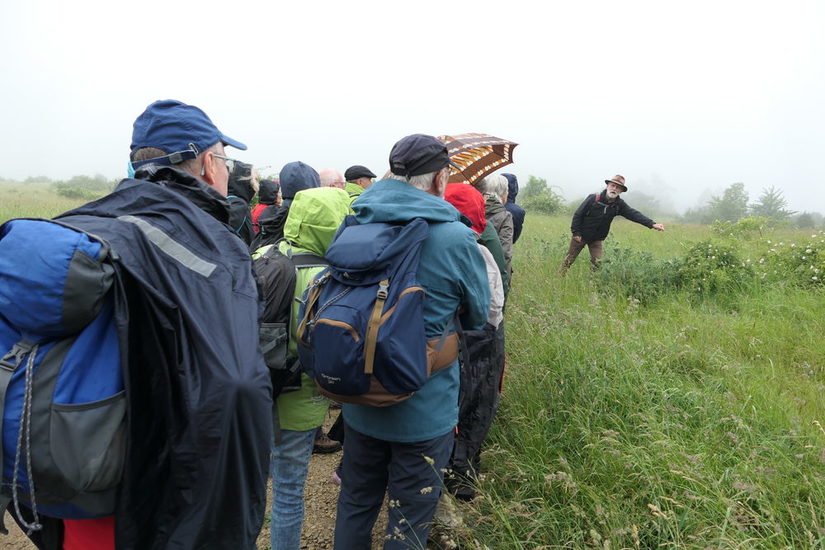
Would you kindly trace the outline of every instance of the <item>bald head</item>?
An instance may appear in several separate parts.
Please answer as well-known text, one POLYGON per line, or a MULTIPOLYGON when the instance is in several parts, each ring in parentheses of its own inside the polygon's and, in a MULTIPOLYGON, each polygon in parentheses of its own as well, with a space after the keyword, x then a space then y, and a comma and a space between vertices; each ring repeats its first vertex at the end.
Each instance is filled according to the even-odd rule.
POLYGON ((320 171, 319 173, 321 185, 323 187, 334 187, 343 189, 345 185, 344 177, 342 173, 336 170, 327 168, 320 171))

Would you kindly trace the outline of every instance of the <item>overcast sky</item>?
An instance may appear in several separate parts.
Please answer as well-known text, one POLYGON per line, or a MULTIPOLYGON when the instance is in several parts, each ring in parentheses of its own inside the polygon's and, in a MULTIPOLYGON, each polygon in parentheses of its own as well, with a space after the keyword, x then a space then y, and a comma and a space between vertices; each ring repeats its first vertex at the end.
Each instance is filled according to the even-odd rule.
POLYGON ((570 201, 602 188, 603 180, 618 173, 627 178, 631 206, 634 190, 659 196, 681 210, 735 182, 743 182, 753 200, 769 185, 783 190, 792 210, 825 211, 825 3, 813 0, 758 1, 748 0, 537 2, 440 1, 156 2, 1 0, 0 5, 0 177, 19 179, 38 174, 62 180, 78 174, 125 176, 133 120, 155 99, 174 98, 202 107, 224 133, 249 145, 249 151, 227 150, 237 158, 276 171, 288 161, 303 160, 318 169, 363 164, 382 175, 392 143, 407 134, 489 133, 518 142, 511 171, 524 183, 530 174, 548 179, 570 201))

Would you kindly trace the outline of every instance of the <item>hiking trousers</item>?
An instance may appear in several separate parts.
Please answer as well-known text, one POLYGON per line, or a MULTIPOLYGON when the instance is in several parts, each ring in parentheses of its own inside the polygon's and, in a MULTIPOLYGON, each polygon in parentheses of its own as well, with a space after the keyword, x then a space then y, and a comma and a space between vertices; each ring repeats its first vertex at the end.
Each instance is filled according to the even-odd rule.
POLYGON ((273 501, 271 515, 271 550, 300 550, 301 534, 304 515, 304 490, 316 429, 303 431, 281 430, 281 441, 272 447, 271 468, 273 501))
POLYGON ((338 501, 334 545, 334 550, 371 550, 372 530, 386 493, 389 499, 388 522, 384 550, 424 550, 443 484, 443 471, 450 457, 453 445, 454 431, 430 440, 408 443, 393 442, 376 439, 355 430, 345 423, 346 436, 342 467, 342 483, 338 501))
POLYGON ((560 274, 565 274, 568 269, 574 262, 585 245, 588 246, 592 268, 597 269, 599 260, 603 257, 603 240, 600 240, 587 242, 583 240, 580 243, 571 237, 569 248, 560 269, 560 274))

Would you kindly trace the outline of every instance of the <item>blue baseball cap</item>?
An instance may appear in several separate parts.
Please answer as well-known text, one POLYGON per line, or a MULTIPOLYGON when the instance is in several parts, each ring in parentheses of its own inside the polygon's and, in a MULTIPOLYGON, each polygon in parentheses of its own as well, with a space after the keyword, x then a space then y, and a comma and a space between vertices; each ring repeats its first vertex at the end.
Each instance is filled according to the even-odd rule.
POLYGON ((175 100, 158 100, 148 106, 145 111, 134 121, 131 148, 131 153, 143 147, 152 147, 168 152, 166 157, 133 163, 139 165, 151 162, 165 164, 176 164, 188 159, 194 158, 211 146, 219 142, 243 150, 247 149, 246 145, 221 133, 204 111, 194 106, 175 100))
POLYGON ((456 166, 451 161, 445 144, 432 136, 421 134, 415 134, 405 137, 398 141, 392 148, 389 160, 391 173, 408 177, 439 171, 449 165, 456 166))

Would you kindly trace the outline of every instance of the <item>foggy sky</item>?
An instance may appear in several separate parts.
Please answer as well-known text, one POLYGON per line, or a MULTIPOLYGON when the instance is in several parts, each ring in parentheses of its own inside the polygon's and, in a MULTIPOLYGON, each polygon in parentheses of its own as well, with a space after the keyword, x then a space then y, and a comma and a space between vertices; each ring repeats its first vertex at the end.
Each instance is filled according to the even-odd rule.
POLYGON ((75 1, 8 1, 0 3, 0 122, 0 177, 21 179, 38 174, 61 180, 78 174, 125 176, 133 120, 155 99, 174 98, 202 107, 224 133, 249 145, 249 151, 228 150, 229 155, 276 172, 284 163, 300 159, 318 169, 363 164, 382 175, 391 145, 406 134, 484 132, 516 141, 515 164, 506 168, 524 183, 530 174, 545 178, 570 201, 602 188, 604 179, 622 173, 627 179, 631 205, 634 190, 657 196, 681 210, 735 182, 743 182, 753 201, 770 185, 783 190, 792 210, 825 212, 825 36, 825 6, 815 1, 573 2, 405 2, 193 3, 75 1))

